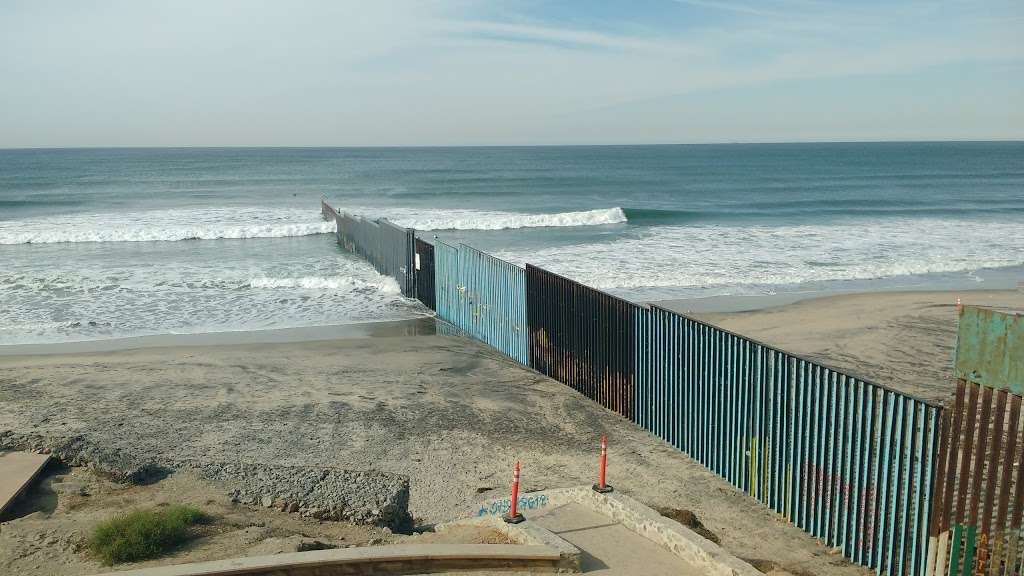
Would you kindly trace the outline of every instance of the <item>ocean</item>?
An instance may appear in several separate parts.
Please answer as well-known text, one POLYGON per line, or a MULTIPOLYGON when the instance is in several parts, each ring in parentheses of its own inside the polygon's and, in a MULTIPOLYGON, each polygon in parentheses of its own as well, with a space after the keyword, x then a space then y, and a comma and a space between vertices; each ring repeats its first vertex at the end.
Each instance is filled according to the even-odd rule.
POLYGON ((330 325, 413 318, 429 314, 420 304, 402 297, 396 285, 335 245, 330 224, 320 219, 320 199, 349 212, 385 217, 453 242, 464 242, 516 263, 529 262, 630 299, 641 301, 790 293, 815 294, 847 290, 1009 288, 1024 278, 1024 142, 410 148, 45 149, 0 151, 0 344, 49 343, 157 334, 177 334, 330 325))

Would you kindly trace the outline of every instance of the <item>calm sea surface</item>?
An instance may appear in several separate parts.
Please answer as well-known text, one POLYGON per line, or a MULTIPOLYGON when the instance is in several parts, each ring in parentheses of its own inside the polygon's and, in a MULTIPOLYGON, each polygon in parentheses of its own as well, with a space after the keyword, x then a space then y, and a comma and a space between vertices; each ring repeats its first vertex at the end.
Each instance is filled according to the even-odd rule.
POLYGON ((71 341, 138 335, 309 326, 416 317, 427 313, 364 263, 339 251, 318 211, 322 196, 344 210, 385 217, 453 241, 463 241, 520 264, 527 261, 636 300, 859 289, 1007 287, 1024 278, 1024 143, 895 143, 887 144, 834 144, 382 149, 146 149, 0 150, 0 344, 71 341))

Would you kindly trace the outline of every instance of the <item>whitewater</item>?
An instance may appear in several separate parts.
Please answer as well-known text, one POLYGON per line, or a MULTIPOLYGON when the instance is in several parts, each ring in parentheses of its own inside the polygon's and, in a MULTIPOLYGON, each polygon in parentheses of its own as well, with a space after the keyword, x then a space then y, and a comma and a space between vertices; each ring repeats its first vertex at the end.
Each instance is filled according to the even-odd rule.
MULTIPOLYGON (((324 221, 316 211, 300 208, 214 207, 197 209, 178 209, 87 214, 8 221, 0 220, 0 245, 30 244, 108 242, 140 242, 297 237, 334 232, 334 223, 324 221)), ((346 212, 374 218, 386 218, 401 226, 424 230, 500 230, 539 227, 569 227, 624 223, 627 219, 622 209, 618 207, 584 211, 544 214, 519 213, 478 210, 443 210, 383 209, 371 207, 345 207, 346 212)))

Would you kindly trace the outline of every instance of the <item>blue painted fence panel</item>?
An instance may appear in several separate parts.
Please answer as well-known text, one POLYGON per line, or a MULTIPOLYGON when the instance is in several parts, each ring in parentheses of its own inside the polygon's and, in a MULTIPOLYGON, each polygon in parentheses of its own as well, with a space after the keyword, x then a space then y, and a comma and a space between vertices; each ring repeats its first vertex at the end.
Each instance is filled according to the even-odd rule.
POLYGON ((529 363, 526 306, 525 271, 521 268, 465 245, 454 247, 439 241, 435 243, 435 297, 438 317, 454 325, 468 335, 486 343, 524 365, 529 363))

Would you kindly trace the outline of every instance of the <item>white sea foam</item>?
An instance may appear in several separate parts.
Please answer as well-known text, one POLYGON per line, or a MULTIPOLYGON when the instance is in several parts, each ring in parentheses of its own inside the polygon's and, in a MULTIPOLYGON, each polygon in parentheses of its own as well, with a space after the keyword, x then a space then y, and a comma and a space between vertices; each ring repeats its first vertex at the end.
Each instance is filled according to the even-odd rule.
MULTIPOLYGON (((321 220, 319 211, 287 208, 225 207, 221 208, 176 209, 115 213, 80 214, 55 217, 43 217, 20 220, 0 221, 0 245, 101 242, 135 242, 294 237, 334 232, 335 223, 321 220)), ((566 227, 610 224, 626 222, 626 216, 620 207, 574 212, 536 214, 462 209, 387 209, 359 207, 346 209, 350 212, 371 217, 385 217, 402 226, 425 230, 494 230, 533 227, 566 227)))
POLYGON ((131 242, 292 237, 334 232, 334 223, 322 220, 318 211, 304 209, 240 207, 226 208, 176 209, 113 213, 78 214, 56 217, 43 217, 20 220, 0 221, 0 244, 104 242, 131 242))
POLYGON ((980 269, 1024 265, 1024 222, 1017 220, 966 223, 962 220, 927 219, 847 221, 841 224, 772 226, 756 225, 697 225, 648 228, 608 242, 551 247, 538 250, 506 250, 495 255, 519 264, 530 262, 596 287, 628 293, 631 289, 657 287, 724 289, 745 286, 771 287, 820 282, 879 279, 934 273, 968 272, 980 269))
POLYGON ((529 213, 460 209, 412 209, 392 208, 388 209, 370 208, 341 208, 352 213, 384 217, 401 226, 423 230, 497 230, 542 227, 572 227, 614 224, 627 222, 627 218, 623 210, 617 206, 611 208, 553 213, 529 213))
POLYGON ((303 276, 282 278, 260 277, 251 279, 249 283, 250 288, 263 289, 293 289, 316 290, 373 290, 388 294, 400 294, 401 290, 397 282, 392 278, 380 276, 370 279, 348 276, 323 277, 317 276, 303 276))
POLYGON ((428 311, 402 295, 395 280, 378 275, 365 261, 332 250, 288 253, 253 252, 244 246, 206 246, 169 252, 157 246, 142 247, 144 251, 164 256, 160 261, 117 263, 101 256, 108 252, 100 247, 78 251, 78 258, 55 261, 44 267, 34 265, 30 258, 12 262, 10 269, 0 268, 0 331, 0 344, 85 340, 146 334, 212 332, 227 330, 274 328, 400 319, 424 316, 428 311))

